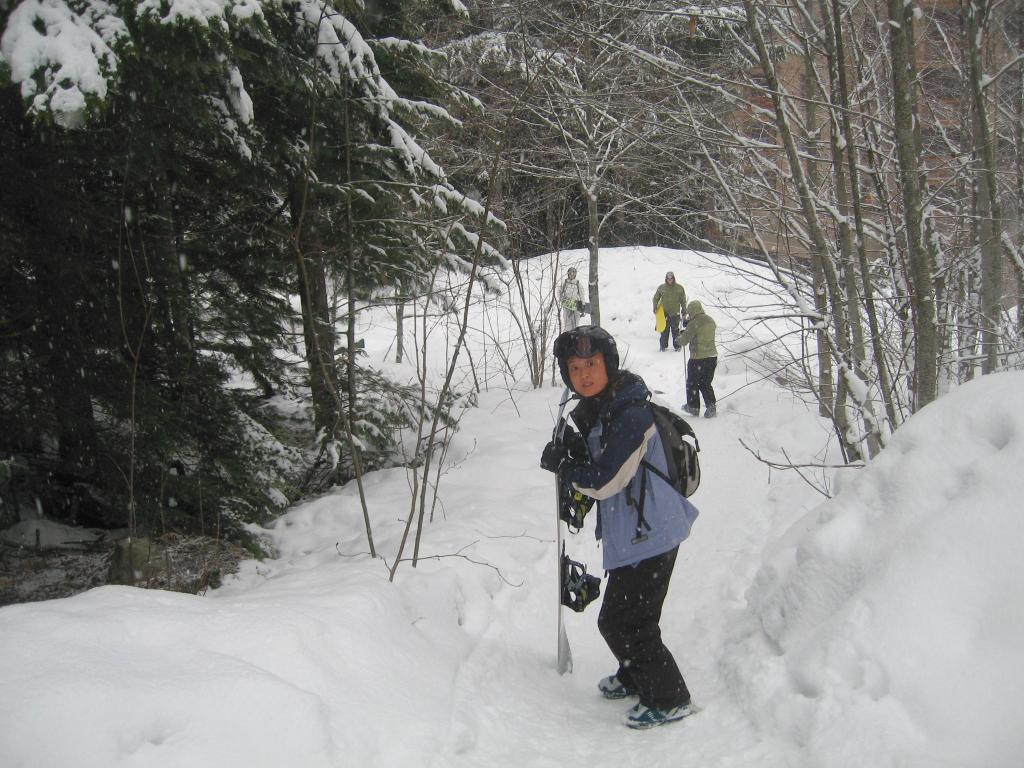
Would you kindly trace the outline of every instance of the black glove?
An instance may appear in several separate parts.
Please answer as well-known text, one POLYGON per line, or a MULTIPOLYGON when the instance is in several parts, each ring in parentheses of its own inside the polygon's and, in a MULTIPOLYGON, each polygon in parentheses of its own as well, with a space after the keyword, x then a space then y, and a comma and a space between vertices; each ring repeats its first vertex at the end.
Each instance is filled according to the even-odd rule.
POLYGON ((562 442, 568 449, 569 454, 572 459, 579 462, 585 462, 589 455, 587 444, 583 437, 573 428, 566 426, 562 435, 562 442))
POLYGON ((568 447, 564 443, 551 440, 545 447, 542 454, 540 462, 540 466, 545 469, 552 472, 557 472, 563 461, 568 457, 569 451, 568 447))

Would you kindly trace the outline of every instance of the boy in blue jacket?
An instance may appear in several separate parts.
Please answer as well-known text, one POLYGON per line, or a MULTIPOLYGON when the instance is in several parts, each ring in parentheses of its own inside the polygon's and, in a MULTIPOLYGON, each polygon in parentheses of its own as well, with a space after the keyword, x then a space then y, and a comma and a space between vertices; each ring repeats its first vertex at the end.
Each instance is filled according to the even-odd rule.
POLYGON ((649 403, 650 392, 640 376, 619 368, 618 351, 613 338, 599 326, 581 326, 559 335, 553 348, 563 379, 580 401, 571 413, 579 433, 567 427, 560 443, 550 442, 543 451, 541 467, 560 474, 573 488, 597 501, 597 537, 603 544, 603 565, 609 576, 597 626, 618 663, 617 672, 597 683, 602 695, 610 700, 638 696, 639 700, 625 715, 626 726, 642 729, 680 720, 693 712, 690 694, 674 658, 661 640, 660 617, 680 543, 687 538, 699 511, 644 463, 651 464, 666 474, 666 458, 649 403))

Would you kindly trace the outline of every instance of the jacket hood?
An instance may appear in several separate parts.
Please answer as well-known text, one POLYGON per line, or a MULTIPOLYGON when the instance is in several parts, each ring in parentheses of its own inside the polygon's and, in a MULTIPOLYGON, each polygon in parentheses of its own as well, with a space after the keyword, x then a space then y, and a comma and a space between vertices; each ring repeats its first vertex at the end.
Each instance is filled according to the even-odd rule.
POLYGON ((622 370, 614 383, 610 388, 610 401, 617 402, 646 398, 649 393, 647 386, 641 377, 627 370, 622 370))
POLYGON ((701 302, 697 300, 693 300, 688 303, 686 308, 687 314, 691 317, 698 315, 705 313, 704 312, 701 302))

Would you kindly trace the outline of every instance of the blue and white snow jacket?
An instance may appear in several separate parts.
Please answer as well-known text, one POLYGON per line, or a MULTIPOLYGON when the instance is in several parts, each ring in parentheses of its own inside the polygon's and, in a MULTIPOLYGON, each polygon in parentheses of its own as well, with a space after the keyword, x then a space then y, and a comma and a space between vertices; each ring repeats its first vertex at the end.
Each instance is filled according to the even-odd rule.
POLYGON ((666 459, 650 406, 645 402, 650 393, 641 377, 624 370, 600 397, 582 400, 573 412, 573 418, 587 442, 591 461, 570 469, 566 478, 578 491, 598 501, 597 538, 603 542, 603 568, 607 570, 633 564, 669 551, 687 538, 699 510, 655 473, 645 468, 641 462, 645 460, 667 475, 666 459))

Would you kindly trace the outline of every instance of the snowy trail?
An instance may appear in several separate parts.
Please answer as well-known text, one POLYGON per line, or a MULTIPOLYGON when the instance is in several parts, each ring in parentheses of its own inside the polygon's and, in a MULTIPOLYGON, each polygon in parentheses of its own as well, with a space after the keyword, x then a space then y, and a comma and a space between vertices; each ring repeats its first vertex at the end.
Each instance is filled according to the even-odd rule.
MULTIPOLYGON (((597 680, 613 671, 613 660, 595 626, 600 604, 594 603, 582 614, 568 614, 567 625, 574 656, 574 672, 561 678, 555 670, 555 565, 551 476, 536 469, 538 455, 551 430, 560 387, 521 394, 523 419, 541 418, 516 429, 519 438, 481 447, 481 467, 505 463, 530 487, 515 511, 535 545, 516 548, 518 562, 501 564, 511 580, 524 586, 499 590, 490 623, 459 667, 454 687, 451 725, 431 763, 435 768, 503 764, 521 766, 644 766, 676 764, 682 755, 702 766, 757 765, 764 768, 797 764, 791 742, 768 738, 756 731, 719 666, 731 623, 742 606, 776 514, 770 506, 785 502, 805 509, 819 499, 794 477, 775 476, 768 486, 768 471, 738 441, 760 430, 771 433, 780 409, 804 409, 773 387, 757 384, 759 377, 724 341, 715 385, 721 402, 718 419, 691 419, 702 446, 703 482, 694 500, 702 512, 691 537, 681 548, 662 623, 663 632, 702 711, 682 723, 646 732, 631 732, 621 724, 621 716, 632 703, 602 700, 596 689, 597 680), (548 409, 529 405, 539 397, 548 409), (536 436, 524 445, 523 434, 536 436)), ((679 411, 683 398, 686 353, 658 352, 657 337, 643 311, 654 289, 638 278, 635 282, 616 281, 614 294, 608 294, 605 325, 615 333, 624 366, 641 374, 659 401, 679 411)), ((567 537, 570 556, 586 563, 590 573, 602 574, 591 520, 581 534, 567 537)), ((691 269, 687 275, 689 291, 714 310, 715 297, 700 280, 715 273, 691 269)), ((485 504, 503 507, 502 486, 482 484, 480 494, 495 493, 485 504)), ((512 418, 512 409, 499 409, 482 417, 480 433, 485 433, 487 420, 512 418)), ((742 335, 722 317, 724 337, 742 335)), ((651 268, 641 262, 632 266, 636 273, 651 268)), ((617 273, 629 272, 629 266, 618 263, 617 273)), ((472 460, 461 470, 473 473, 472 460)))
MULTIPOLYGON (((702 711, 682 723, 648 732, 631 732, 621 724, 621 716, 632 703, 603 700, 595 688, 597 680, 613 671, 613 661, 596 628, 598 602, 566 619, 575 662, 573 674, 560 677, 555 670, 555 570, 550 474, 532 475, 533 491, 522 501, 535 509, 521 517, 529 523, 525 534, 538 542, 520 549, 519 565, 508 564, 510 580, 523 583, 523 588, 504 588, 497 594, 491 622, 459 668, 454 687, 451 725, 430 765, 438 768, 502 764, 530 766, 643 766, 675 764, 683 754, 703 766, 757 765, 766 768, 791 764, 792 745, 759 735, 742 710, 718 667, 730 620, 742 605, 768 531, 766 469, 738 444, 764 405, 757 389, 740 389, 749 376, 741 359, 734 359, 716 383, 723 395, 740 390, 733 398, 725 397, 720 418, 691 420, 701 442, 703 479, 695 500, 702 512, 690 540, 682 545, 663 619, 663 632, 702 711)), ((683 354, 657 352, 657 337, 641 333, 623 335, 619 346, 628 348, 628 366, 644 375, 659 400, 678 410, 682 396, 683 354)), ((600 551, 593 539, 592 520, 581 534, 568 537, 569 555, 586 563, 589 571, 601 575, 600 551)), ((518 446, 523 473, 531 473, 550 427, 550 421, 528 425, 525 432, 539 434, 535 445, 518 446)), ((550 388, 524 396, 557 402, 559 389, 550 388)), ((494 464, 491 455, 480 455, 482 464, 494 464)), ((544 414, 540 408, 523 408, 524 413, 544 414)), ((494 446, 508 456, 512 446, 494 446)), ((503 505, 497 496, 487 504, 503 505)))
MULTIPOLYGON (((277 548, 276 559, 246 562, 236 579, 202 597, 122 587, 101 587, 72 598, 0 608, 0 765, 23 768, 315 768, 590 768, 822 768, 1019 767, 1024 728, 1014 694, 1024 688, 1024 562, 1018 554, 1024 528, 1018 505, 1024 491, 1024 373, 1001 373, 964 385, 916 414, 869 467, 840 473, 806 469, 838 495, 828 502, 795 472, 770 469, 753 455, 808 465, 835 464, 833 432, 815 411, 776 382, 756 332, 771 330, 757 315, 765 300, 706 255, 657 249, 612 249, 602 253, 602 306, 626 367, 642 375, 662 403, 678 410, 683 398, 684 354, 658 351, 650 310, 650 294, 668 268, 719 322, 718 418, 693 420, 701 444, 702 484, 693 500, 702 512, 681 550, 663 616, 662 630, 702 711, 680 723, 636 733, 619 723, 630 702, 604 701, 594 687, 614 663, 596 628, 597 603, 567 621, 576 670, 557 675, 553 476, 538 467, 563 388, 493 383, 463 416, 447 454, 417 567, 403 562, 393 583, 388 577, 412 507, 413 472, 397 466, 363 478, 379 559, 371 559, 354 483, 295 505, 266 532, 277 548)), ((600 555, 591 522, 568 542, 569 554, 600 575, 600 555)), ((393 337, 393 326, 382 316, 365 333, 379 364, 393 337)), ((581 266, 586 253, 562 254, 581 266)))

